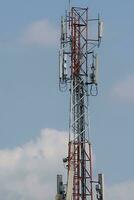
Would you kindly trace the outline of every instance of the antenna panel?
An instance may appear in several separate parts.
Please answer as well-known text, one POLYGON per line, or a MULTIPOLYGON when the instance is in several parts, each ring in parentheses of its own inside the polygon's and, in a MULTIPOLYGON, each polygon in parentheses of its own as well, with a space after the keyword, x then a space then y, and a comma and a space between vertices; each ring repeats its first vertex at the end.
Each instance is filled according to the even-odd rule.
POLYGON ((104 175, 102 174, 98 174, 98 181, 100 185, 100 188, 101 200, 104 200, 104 175))
POLYGON ((95 81, 96 85, 98 82, 98 72, 99 74, 98 70, 99 66, 98 65, 98 54, 96 54, 95 57, 95 81))
POLYGON ((98 34, 99 32, 98 37, 101 38, 103 37, 103 29, 104 25, 103 21, 100 21, 99 19, 98 26, 98 34))
POLYGON ((61 81, 63 78, 63 51, 62 48, 59 52, 59 77, 61 81))
POLYGON ((67 28, 67 23, 63 16, 61 18, 61 42, 64 42, 62 43, 66 42, 67 28))
POLYGON ((64 81, 63 82, 67 80, 67 53, 66 55, 63 49, 61 49, 59 53, 59 75, 60 81, 64 81))
POLYGON ((63 54, 63 58, 64 64, 63 62, 64 67, 63 65, 64 69, 64 75, 65 79, 67 76, 67 54, 63 54))

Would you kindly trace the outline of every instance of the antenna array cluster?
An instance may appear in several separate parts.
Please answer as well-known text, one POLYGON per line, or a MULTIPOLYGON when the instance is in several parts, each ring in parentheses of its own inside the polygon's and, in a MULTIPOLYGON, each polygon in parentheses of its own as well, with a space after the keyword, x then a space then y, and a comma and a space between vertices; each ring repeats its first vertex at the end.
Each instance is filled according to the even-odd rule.
MULTIPOLYGON (((72 20, 71 11, 70 9, 68 13, 67 10, 64 18, 62 15, 61 20, 61 33, 60 42, 59 61, 59 82, 60 90, 63 91, 67 88, 67 84, 68 82, 69 84, 73 77, 72 74, 71 65, 72 53, 73 55, 72 48, 73 44, 72 43, 72 37, 71 26, 72 26, 71 22, 72 20)), ((88 20, 88 26, 93 23, 97 26, 97 34, 93 34, 98 36, 96 37, 98 38, 91 38, 89 33, 87 41, 87 45, 88 47, 86 52, 84 52, 85 54, 88 58, 88 72, 87 77, 88 77, 86 85, 87 84, 91 85, 90 86, 90 95, 95 96, 98 94, 98 87, 97 89, 98 83, 98 54, 94 52, 95 47, 99 47, 103 36, 103 22, 100 18, 100 15, 98 15, 98 18, 88 20)))

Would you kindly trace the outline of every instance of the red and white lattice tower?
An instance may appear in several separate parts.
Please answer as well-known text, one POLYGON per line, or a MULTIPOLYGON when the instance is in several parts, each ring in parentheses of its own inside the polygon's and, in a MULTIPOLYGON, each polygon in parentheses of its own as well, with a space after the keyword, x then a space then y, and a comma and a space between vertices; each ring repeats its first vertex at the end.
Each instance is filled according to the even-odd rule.
MULTIPOLYGON (((66 194, 62 196, 62 199, 71 200, 93 200, 94 197, 93 192, 93 185, 92 160, 92 156, 91 143, 89 135, 89 124, 88 109, 89 105, 88 100, 89 96, 96 96, 98 92, 97 75, 97 56, 94 52, 95 47, 99 45, 101 40, 102 34, 102 23, 99 17, 96 19, 88 19, 88 8, 72 7, 66 14, 64 19, 62 16, 61 23, 61 43, 59 56, 60 64, 59 76, 60 82, 59 86, 61 91, 65 91, 69 85, 70 97, 70 121, 68 156, 63 162, 67 162, 68 175, 67 180, 67 187, 66 194), (97 32, 97 38, 89 38, 89 29, 90 23, 94 23, 92 22, 97 22, 98 31, 97 32)), ((97 197, 99 200, 103 200, 102 187, 102 183, 96 182, 99 183, 98 188, 97 197)), ((103 182, 100 174, 100 182, 103 182)))

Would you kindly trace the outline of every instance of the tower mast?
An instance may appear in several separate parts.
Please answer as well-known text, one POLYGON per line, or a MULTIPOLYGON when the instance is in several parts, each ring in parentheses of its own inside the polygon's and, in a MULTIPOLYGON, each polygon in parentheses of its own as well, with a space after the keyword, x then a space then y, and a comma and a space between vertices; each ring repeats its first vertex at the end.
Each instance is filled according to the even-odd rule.
POLYGON ((88 85, 85 83, 88 83, 87 76, 88 78, 88 57, 87 52, 88 46, 87 48, 88 42, 88 8, 79 8, 73 7, 71 10, 71 35, 72 39, 71 56, 71 111, 71 117, 70 130, 71 138, 69 142, 70 146, 72 146, 73 150, 73 154, 68 158, 69 166, 72 161, 73 163, 74 176, 73 185, 73 200, 87 199, 88 196, 91 196, 91 200, 93 200, 92 187, 92 169, 91 148, 89 139, 88 124, 88 85))
POLYGON ((97 200, 104 200, 102 192, 103 188, 102 184, 103 180, 102 175, 99 176, 101 181, 93 181, 92 165, 92 161, 91 142, 89 136, 89 128, 88 111, 89 105, 88 100, 90 95, 92 96, 96 96, 98 92, 97 73, 97 56, 94 52, 95 47, 98 46, 99 47, 102 35, 102 23, 99 17, 96 19, 88 19, 88 8, 82 7, 72 7, 66 15, 64 19, 62 16, 61 23, 61 41, 59 57, 60 58, 59 77, 59 84, 61 92, 66 90, 69 84, 70 98, 70 120, 68 153, 68 157, 63 160, 67 165, 67 188, 65 192, 62 186, 61 195, 61 199, 72 200, 93 200, 94 196, 93 191, 93 183, 97 183, 98 188, 97 193, 97 200), (98 38, 89 38, 89 23, 94 23, 92 22, 97 22, 98 30, 98 38))

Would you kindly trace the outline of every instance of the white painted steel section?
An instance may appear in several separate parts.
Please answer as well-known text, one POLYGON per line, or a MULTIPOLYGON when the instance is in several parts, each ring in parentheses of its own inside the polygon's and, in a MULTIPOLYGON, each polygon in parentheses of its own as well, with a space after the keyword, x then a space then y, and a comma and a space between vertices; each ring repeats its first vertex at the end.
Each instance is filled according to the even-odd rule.
MULTIPOLYGON (((71 163, 71 164, 68 177, 67 189, 67 193, 66 200, 72 200, 73 196, 73 184, 74 170, 73 163, 71 163)), ((73 143, 71 145, 71 155, 74 154, 74 150, 73 143)))
POLYGON ((72 200, 73 194, 73 180, 74 172, 73 165, 71 165, 68 178, 67 192, 67 195, 66 200, 72 200))

